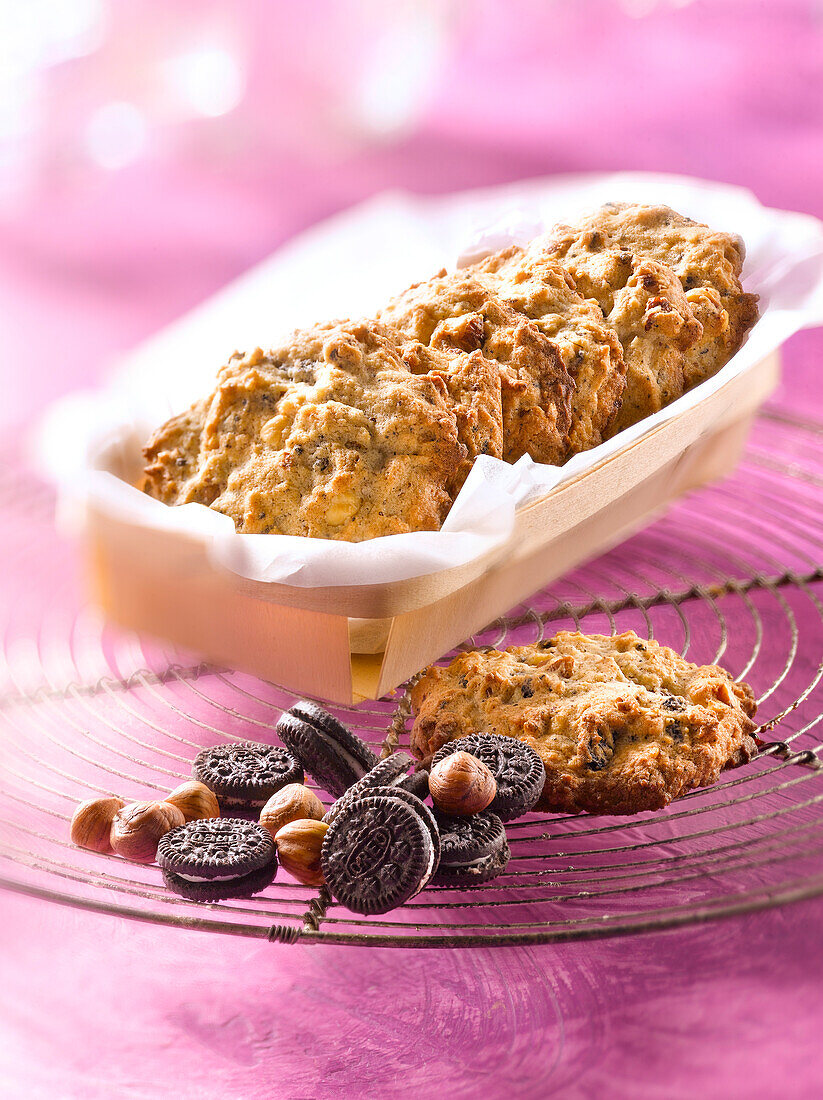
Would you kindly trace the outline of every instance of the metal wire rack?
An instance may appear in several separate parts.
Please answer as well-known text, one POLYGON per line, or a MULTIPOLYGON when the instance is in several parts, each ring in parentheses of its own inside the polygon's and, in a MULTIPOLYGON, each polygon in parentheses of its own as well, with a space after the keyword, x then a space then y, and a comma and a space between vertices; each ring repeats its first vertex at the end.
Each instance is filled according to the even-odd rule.
MULTIPOLYGON (((742 466, 718 486, 691 494, 639 535, 539 594, 464 644, 506 645, 532 641, 570 624, 587 631, 635 630, 657 638, 698 662, 719 662, 752 684, 759 698, 762 750, 751 764, 725 774, 715 787, 692 792, 662 812, 622 818, 531 815, 508 826, 513 856, 505 876, 473 891, 430 887, 405 907, 376 919, 349 913, 328 896, 293 883, 282 871, 266 892, 253 899, 206 905, 188 902, 165 890, 158 869, 79 850, 68 841, 68 824, 76 801, 100 793, 132 798, 162 797, 187 775, 198 748, 227 739, 274 739, 273 725, 294 696, 276 685, 194 661, 177 651, 113 629, 78 601, 74 559, 51 535, 53 503, 49 491, 24 475, 13 453, 0 456, 0 501, 6 525, 0 581, 0 752, 0 885, 34 897, 142 921, 286 942, 436 947, 541 943, 645 932, 752 911, 823 893, 823 779, 819 752, 823 645, 823 426, 773 411, 759 418, 742 466)), ((408 696, 402 690, 395 697, 336 712, 380 751, 408 741, 408 696)))

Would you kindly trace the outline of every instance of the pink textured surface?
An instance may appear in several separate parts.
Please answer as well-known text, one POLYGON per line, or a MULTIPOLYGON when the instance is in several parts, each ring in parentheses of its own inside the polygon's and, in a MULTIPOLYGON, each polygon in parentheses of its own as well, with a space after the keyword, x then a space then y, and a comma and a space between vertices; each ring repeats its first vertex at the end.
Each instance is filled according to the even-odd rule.
MULTIPOLYGON (((602 942, 477 952, 383 952, 360 948, 284 946, 150 927, 3 895, 0 955, 0 1092, 13 1097, 295 1096, 330 1097, 381 1095, 644 1097, 819 1095, 823 1084, 820 1053, 823 902, 818 901, 673 933, 602 942)), ((281 158, 268 153, 234 173, 197 170, 184 164, 138 166, 88 184, 33 192, 25 209, 0 223, 0 304, 4 317, 4 400, 0 420, 13 433, 57 393, 95 381, 116 354, 171 319, 315 218, 390 185, 438 192, 556 170, 637 167, 690 173, 747 185, 764 201, 823 215, 823 22, 806 3, 662 5, 644 21, 629 20, 610 2, 547 7, 519 0, 506 5, 464 5, 453 58, 419 129, 398 145, 316 161, 295 151, 281 158)), ((3 602, 27 589, 31 617, 58 681, 63 667, 61 615, 77 598, 70 550, 50 546, 37 558, 12 560, 0 578, 3 602)), ((823 338, 810 332, 788 345, 780 403, 823 420, 818 364, 823 338)), ((133 654, 114 641, 109 664, 128 668, 133 654)), ((26 621, 17 621, 14 636, 26 639, 26 621)), ((94 651, 74 638, 76 654, 94 651)))

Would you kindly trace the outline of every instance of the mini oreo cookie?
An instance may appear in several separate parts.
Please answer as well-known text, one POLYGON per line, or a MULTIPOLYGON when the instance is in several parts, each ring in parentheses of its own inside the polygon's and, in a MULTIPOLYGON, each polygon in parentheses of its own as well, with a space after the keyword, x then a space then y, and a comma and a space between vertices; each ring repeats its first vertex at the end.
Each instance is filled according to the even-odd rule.
POLYGON ((431 835, 423 819, 407 800, 414 797, 405 792, 406 799, 389 791, 349 800, 340 810, 323 841, 321 861, 326 884, 335 898, 354 913, 381 914, 407 902, 425 887, 434 872, 436 854, 431 835))
POLYGON ((370 780, 379 770, 379 765, 360 781, 352 786, 327 812, 323 819, 325 823, 331 825, 336 819, 344 808, 353 802, 366 797, 396 797, 411 807, 419 816, 429 832, 434 849, 434 863, 432 874, 436 871, 440 861, 440 839, 438 825, 433 812, 424 802, 398 784, 387 786, 372 786, 370 780))
POLYGON ((163 871, 164 882, 171 890, 191 900, 207 902, 234 897, 248 897, 263 890, 274 878, 277 868, 276 848, 271 835, 257 823, 235 818, 216 818, 195 820, 171 830, 162 837, 158 847, 157 862, 163 871))
POLYGON ((483 762, 494 775, 497 785, 497 794, 488 809, 499 816, 502 821, 510 821, 530 811, 537 802, 542 792, 545 781, 545 768, 539 755, 534 749, 517 739, 504 736, 484 734, 473 734, 448 743, 440 748, 432 760, 432 767, 454 752, 465 751, 483 762))
POLYGON ((439 867, 433 881, 436 885, 451 886, 475 885, 492 880, 504 871, 511 856, 502 820, 494 813, 487 810, 470 816, 456 817, 435 813, 441 840, 441 858, 439 867))
POLYGON ((223 744, 201 750, 195 759, 192 770, 193 777, 211 789, 217 797, 222 809, 256 811, 263 807, 270 797, 288 783, 303 783, 304 773, 297 759, 285 749, 278 746, 260 744, 253 742, 223 744))
POLYGON ((337 798, 378 763, 378 758, 368 745, 350 731, 332 715, 310 701, 300 701, 282 714, 276 726, 276 731, 286 746, 301 762, 304 767, 322 788, 337 798))
POLYGON ((402 751, 398 751, 377 762, 370 770, 347 789, 328 810, 323 819, 326 823, 331 824, 341 805, 350 798, 359 797, 370 792, 375 788, 402 788, 404 779, 407 775, 408 770, 414 762, 410 755, 402 751))
POLYGON ((398 785, 413 794, 422 801, 429 795, 429 773, 424 768, 407 775, 398 785))

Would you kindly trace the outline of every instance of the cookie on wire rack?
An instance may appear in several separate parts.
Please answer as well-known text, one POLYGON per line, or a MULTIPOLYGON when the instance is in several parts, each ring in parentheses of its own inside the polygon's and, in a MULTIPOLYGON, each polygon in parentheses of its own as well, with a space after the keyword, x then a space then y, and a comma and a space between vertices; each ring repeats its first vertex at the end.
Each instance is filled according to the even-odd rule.
POLYGON ((324 838, 321 859, 325 881, 334 898, 351 911, 364 914, 383 914, 407 902, 426 886, 437 867, 438 852, 429 827, 417 808, 410 803, 417 800, 405 791, 396 793, 389 789, 350 799, 340 809, 324 838))
POLYGON ((697 666, 656 641, 642 639, 632 631, 612 636, 563 631, 550 639, 526 646, 462 653, 445 668, 430 667, 411 690, 412 707, 416 716, 411 738, 412 751, 425 761, 451 741, 480 731, 513 737, 532 747, 542 760, 547 775, 536 809, 575 813, 629 814, 662 808, 691 789, 715 783, 724 767, 748 762, 756 752, 754 716, 756 705, 751 688, 715 665, 697 666))
POLYGON ((272 795, 288 784, 303 782, 304 774, 298 760, 284 748, 252 742, 226 743, 201 750, 195 759, 192 769, 193 777, 212 791, 217 797, 222 809, 243 812, 258 812, 272 795))
POLYGON ((157 852, 157 862, 163 871, 164 881, 169 889, 191 900, 210 902, 236 897, 249 897, 266 888, 274 878, 277 868, 276 848, 271 835, 257 823, 235 818, 198 819, 171 830, 162 837, 157 852))
POLYGON ((276 731, 287 748, 292 752, 321 787, 337 798, 378 764, 378 758, 368 745, 345 726, 332 714, 310 701, 301 700, 283 713, 276 726, 276 731))

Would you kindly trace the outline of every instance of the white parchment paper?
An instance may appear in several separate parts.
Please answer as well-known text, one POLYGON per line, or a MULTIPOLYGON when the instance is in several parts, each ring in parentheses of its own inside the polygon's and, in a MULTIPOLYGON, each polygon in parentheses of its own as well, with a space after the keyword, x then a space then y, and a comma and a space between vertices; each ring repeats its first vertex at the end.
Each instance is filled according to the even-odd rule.
POLYGON ((744 372, 798 330, 823 323, 823 224, 810 216, 764 208, 747 190, 685 178, 636 173, 551 178, 433 199, 385 194, 312 229, 121 361, 105 390, 74 394, 51 408, 36 437, 35 460, 59 486, 62 515, 81 525, 88 502, 137 523, 203 538, 211 560, 246 578, 309 587, 398 581, 463 564, 504 543, 512 531, 516 509, 548 492, 704 398, 732 377, 744 372), (211 389, 217 371, 231 353, 273 343, 292 329, 328 318, 371 314, 393 293, 443 267, 459 266, 515 241, 520 243, 611 200, 663 203, 712 227, 741 234, 747 245, 744 287, 760 295, 761 317, 742 349, 719 373, 661 411, 560 468, 537 464, 526 457, 513 466, 485 456, 477 460, 441 531, 394 535, 357 544, 289 536, 237 534, 231 519, 195 503, 172 509, 142 494, 118 473, 139 469, 140 448, 153 429, 211 389))

